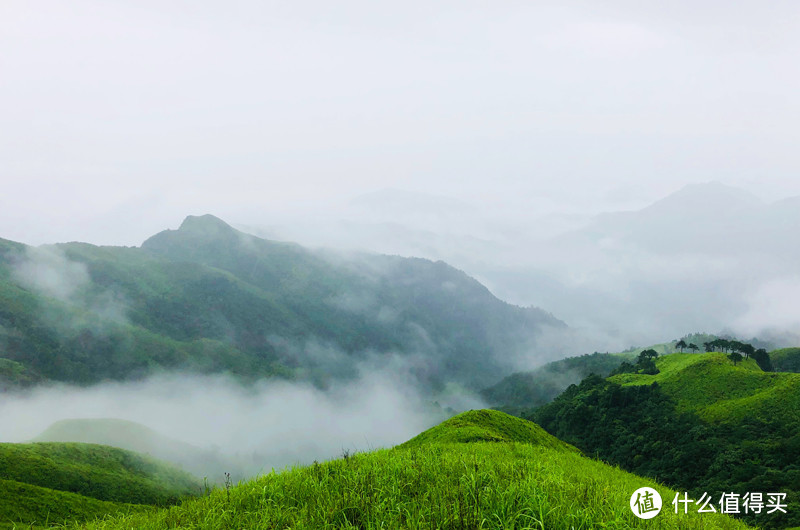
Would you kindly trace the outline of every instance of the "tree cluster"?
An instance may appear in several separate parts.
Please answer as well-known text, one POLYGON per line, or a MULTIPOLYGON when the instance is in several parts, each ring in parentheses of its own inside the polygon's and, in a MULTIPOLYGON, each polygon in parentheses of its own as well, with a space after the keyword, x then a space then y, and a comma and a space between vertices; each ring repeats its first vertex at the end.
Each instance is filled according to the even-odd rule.
POLYGON ((659 371, 655 364, 655 360, 658 356, 658 353, 653 349, 644 349, 638 356, 635 365, 626 361, 622 363, 618 368, 612 371, 610 375, 614 375, 624 373, 636 373, 652 375, 658 374, 659 371))

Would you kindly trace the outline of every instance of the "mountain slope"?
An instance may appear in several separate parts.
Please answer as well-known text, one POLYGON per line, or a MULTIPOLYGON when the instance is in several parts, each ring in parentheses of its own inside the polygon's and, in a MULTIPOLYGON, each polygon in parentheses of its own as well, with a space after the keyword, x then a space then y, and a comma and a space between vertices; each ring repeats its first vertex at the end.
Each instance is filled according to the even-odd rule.
POLYGON ((202 490, 198 480, 175 467, 129 451, 101 445, 73 443, 43 443, 21 444, 1 443, 0 448, 0 478, 82 495, 106 501, 145 504, 164 505, 174 503, 186 497, 200 494, 202 490))
POLYGON ((269 475, 227 490, 219 490, 206 497, 152 514, 118 517, 86 526, 93 529, 194 527, 221 528, 441 528, 450 529, 473 528, 633 528, 641 524, 629 507, 630 495, 644 485, 657 488, 665 502, 664 510, 646 527, 667 529, 748 528, 742 523, 718 514, 674 514, 668 504, 675 492, 660 485, 579 455, 564 444, 553 447, 541 442, 549 437, 543 433, 531 437, 522 431, 538 432, 537 427, 495 411, 476 411, 459 417, 479 430, 496 433, 499 425, 513 426, 508 441, 457 443, 462 427, 458 422, 448 421, 398 448, 353 455, 345 454, 342 459, 269 475))
POLYGON ((0 522, 0 528, 38 528, 66 522, 80 522, 119 513, 138 513, 152 511, 154 506, 165 506, 202 494, 202 487, 197 479, 169 465, 125 450, 93 444, 65 443, 47 443, 15 444, 1 443, 0 448, 0 522))
POLYGON ((623 362, 634 358, 636 354, 630 353, 611 354, 593 353, 554 361, 528 372, 515 372, 494 385, 480 392, 490 405, 500 407, 504 410, 509 411, 541 406, 550 401, 566 389, 569 385, 578 383, 584 378, 593 373, 606 376, 623 362))
POLYGON ((696 413, 704 420, 718 422, 736 422, 750 416, 767 417, 780 421, 796 424, 800 433, 800 424, 796 417, 796 411, 800 410, 800 374, 780 373, 764 373, 752 359, 744 360, 735 365, 722 353, 701 354, 673 354, 661 357, 657 363, 660 373, 655 375, 637 374, 621 374, 610 377, 609 381, 625 385, 650 385, 656 382, 664 392, 675 401, 679 411, 690 411, 696 413))
POLYGON ((102 419, 68 419, 57 421, 31 441, 36 442, 74 442, 105 445, 139 453, 173 464, 186 471, 211 483, 220 483, 225 479, 226 473, 235 481, 253 475, 249 471, 253 465, 253 461, 265 458, 257 452, 230 456, 211 449, 204 449, 191 444, 170 438, 139 423, 113 418, 102 419))
POLYGON ((354 377, 360 363, 389 356, 404 360, 411 377, 431 388, 452 381, 478 389, 504 376, 516 356, 528 353, 543 328, 562 328, 566 325, 540 309, 515 307, 499 300, 473 278, 441 262, 379 255, 336 256, 307 250, 297 245, 265 240, 239 232, 213 216, 188 217, 178 230, 166 230, 147 240, 141 247, 99 247, 79 242, 33 248, 11 242, 0 243, 0 355, 34 377, 82 383, 141 377, 159 370, 178 369, 206 373, 230 372, 244 379, 278 375, 308 379, 324 385, 332 378, 354 377))
POLYGON ((55 524, 65 524, 78 523, 120 513, 129 514, 153 510, 152 506, 136 505, 103 501, 73 493, 65 492, 15 481, 0 479, 0 497, 5 501, 0 504, 0 529, 13 529, 24 528, 28 529, 49 528, 55 524))
POLYGON ((658 375, 624 373, 604 379, 598 376, 588 377, 578 385, 573 385, 551 403, 528 415, 550 433, 588 453, 638 474, 649 476, 688 491, 697 497, 707 492, 717 499, 724 492, 779 492, 787 494, 788 512, 746 517, 749 522, 772 528, 784 528, 800 525, 800 515, 796 501, 800 486, 800 468, 796 465, 800 454, 800 374, 764 373, 751 359, 734 365, 723 353, 671 354, 657 358, 658 375))

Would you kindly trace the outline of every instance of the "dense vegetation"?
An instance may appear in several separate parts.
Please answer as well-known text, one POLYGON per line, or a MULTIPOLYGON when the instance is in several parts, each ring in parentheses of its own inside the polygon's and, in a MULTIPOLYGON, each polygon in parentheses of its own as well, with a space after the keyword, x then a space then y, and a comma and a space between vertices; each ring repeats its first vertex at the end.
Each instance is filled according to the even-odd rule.
POLYGON ((284 528, 309 529, 340 528, 497 529, 530 528, 632 528, 687 529, 704 528, 731 529, 746 527, 726 516, 690 513, 677 515, 667 508, 652 521, 639 521, 628 508, 631 492, 645 485, 658 488, 664 499, 673 498, 674 492, 649 480, 639 478, 585 457, 528 423, 496 411, 466 412, 397 448, 352 455, 333 461, 276 473, 230 488, 217 490, 209 496, 151 514, 118 517, 89 525, 92 529, 151 528, 284 528), (462 442, 464 425, 486 435, 462 442))
POLYGON ((515 373, 506 377, 491 387, 484 389, 481 393, 487 403, 504 411, 517 413, 524 409, 544 405, 564 391, 569 385, 577 383, 591 374, 607 375, 623 361, 633 359, 634 353, 611 354, 594 352, 596 353, 568 358, 548 363, 532 371, 515 373))
POLYGON ((0 496, 3 500, 0 507, 0 526, 18 524, 44 526, 48 523, 58 523, 66 520, 79 521, 122 511, 126 513, 138 513, 151 509, 143 505, 165 506, 179 502, 184 499, 202 494, 203 488, 197 479, 171 466, 125 450, 93 444, 65 443, 48 443, 14 444, 2 443, 0 447, 0 496))
POLYGON ((775 370, 779 372, 787 372, 800 373, 800 348, 785 348, 770 352, 771 360, 775 370))
POLYGON ((77 242, 36 248, 0 239, 0 360, 0 384, 24 384, 36 377, 87 384, 107 379, 137 378, 166 368, 208 373, 230 372, 248 380, 273 375, 310 379, 324 386, 330 378, 354 376, 356 363, 370 356, 420 354, 409 375, 435 387, 451 380, 478 389, 499 379, 508 371, 507 353, 522 349, 543 326, 564 327, 563 323, 539 309, 514 307, 499 300, 474 279, 442 262, 376 255, 342 257, 310 251, 293 244, 263 240, 237 231, 213 216, 188 217, 178 230, 167 230, 150 238, 140 247, 98 247, 77 242))
POLYGON ((586 452, 638 474, 655 478, 698 497, 705 491, 718 497, 723 492, 785 492, 791 503, 787 514, 750 516, 749 521, 770 527, 797 526, 800 522, 800 511, 796 501, 800 488, 800 438, 796 435, 800 429, 800 375, 763 372, 752 358, 735 364, 722 353, 676 354, 661 357, 655 362, 660 371, 656 375, 625 373, 604 379, 598 376, 592 376, 569 388, 551 403, 540 408, 529 416, 554 435, 586 452))

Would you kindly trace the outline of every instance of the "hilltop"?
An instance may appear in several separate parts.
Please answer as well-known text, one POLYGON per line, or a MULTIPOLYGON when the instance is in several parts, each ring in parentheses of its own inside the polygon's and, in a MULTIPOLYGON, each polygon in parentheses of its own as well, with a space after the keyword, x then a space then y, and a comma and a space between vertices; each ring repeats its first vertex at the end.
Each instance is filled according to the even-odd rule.
MULTIPOLYGON (((657 488, 664 500, 674 497, 674 490, 587 458, 526 421, 495 411, 471 411, 455 417, 396 448, 357 454, 344 454, 341 459, 276 473, 158 512, 114 517, 87 525, 93 529, 203 527, 253 528, 288 527, 300 529, 337 528, 587 528, 632 528, 640 524, 629 508, 630 493, 645 485, 657 488), (481 436, 464 435, 465 427, 481 436)), ((677 515, 667 508, 647 527, 667 529, 694 528, 743 529, 747 526, 726 516, 690 513, 677 515)))

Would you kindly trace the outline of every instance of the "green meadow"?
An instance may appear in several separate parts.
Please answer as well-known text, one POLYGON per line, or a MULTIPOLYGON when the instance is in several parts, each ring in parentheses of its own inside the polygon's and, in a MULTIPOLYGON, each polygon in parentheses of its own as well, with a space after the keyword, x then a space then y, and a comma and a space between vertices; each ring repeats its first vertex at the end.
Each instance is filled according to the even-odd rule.
POLYGON ((532 423, 494 411, 465 412, 397 447, 356 454, 343 454, 340 459, 272 473, 229 488, 218 488, 209 495, 154 512, 119 515, 87 524, 85 529, 158 529, 171 528, 212 529, 243 528, 251 529, 286 528, 304 529, 347 528, 372 529, 588 529, 592 528, 727 529, 749 528, 743 523, 722 515, 674 513, 670 504, 676 492, 657 483, 585 457, 574 448, 549 436, 532 423), (649 521, 638 520, 629 507, 630 495, 642 485, 658 489, 665 503, 660 515, 649 521))

